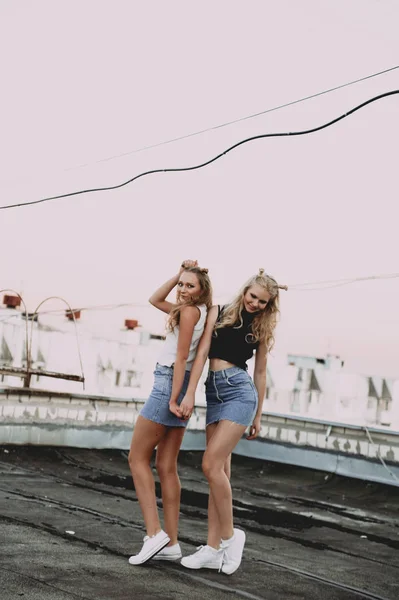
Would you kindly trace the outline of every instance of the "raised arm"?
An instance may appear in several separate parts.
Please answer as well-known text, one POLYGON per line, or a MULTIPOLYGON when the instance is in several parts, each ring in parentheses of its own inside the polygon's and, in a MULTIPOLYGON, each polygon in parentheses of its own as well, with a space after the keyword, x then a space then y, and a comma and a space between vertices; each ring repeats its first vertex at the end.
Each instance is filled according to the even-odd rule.
POLYGON ((195 402, 195 392, 205 364, 208 357, 213 332, 218 313, 218 306, 213 306, 208 313, 206 325, 198 347, 197 353, 192 367, 188 386, 185 397, 175 413, 183 419, 187 419, 190 418, 195 402))
POLYGON ((167 281, 154 292, 149 299, 150 304, 162 311, 169 314, 174 304, 166 300, 166 299, 169 294, 177 284, 179 280, 181 274, 185 268, 193 267, 198 265, 197 261, 189 260, 184 260, 177 274, 167 281))
POLYGON ((257 411, 250 429, 247 439, 251 440, 256 438, 260 431, 261 425, 261 418, 264 398, 266 391, 267 356, 267 350, 265 342, 261 342, 257 349, 255 357, 254 378, 254 382, 258 395, 258 404, 257 411))

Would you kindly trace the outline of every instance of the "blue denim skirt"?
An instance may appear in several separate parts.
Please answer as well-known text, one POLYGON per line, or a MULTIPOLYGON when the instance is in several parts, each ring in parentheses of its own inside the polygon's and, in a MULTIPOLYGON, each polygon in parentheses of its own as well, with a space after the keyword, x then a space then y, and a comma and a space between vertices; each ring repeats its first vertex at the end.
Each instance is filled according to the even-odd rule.
MULTIPOLYGON (((187 427, 187 422, 180 419, 169 410, 169 403, 172 391, 173 373, 173 367, 157 364, 154 373, 154 384, 150 395, 140 412, 141 416, 156 423, 169 427, 187 427)), ((190 376, 190 372, 186 371, 181 392, 178 398, 178 405, 182 401, 186 392, 190 376)))
POLYGON ((246 371, 238 367, 232 367, 227 369, 218 371, 209 371, 205 386, 206 390, 207 413, 206 414, 206 425, 217 422, 221 420, 228 420, 244 426, 251 425, 256 413, 258 402, 258 394, 252 379, 246 371))

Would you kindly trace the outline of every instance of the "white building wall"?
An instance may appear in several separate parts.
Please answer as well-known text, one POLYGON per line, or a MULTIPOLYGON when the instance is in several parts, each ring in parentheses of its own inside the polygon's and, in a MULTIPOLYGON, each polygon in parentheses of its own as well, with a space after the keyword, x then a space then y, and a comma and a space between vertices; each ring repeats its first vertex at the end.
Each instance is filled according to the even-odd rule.
MULTIPOLYGON (((308 417, 361 425, 383 425, 399 431, 399 380, 392 383, 392 399, 387 410, 382 410, 375 400, 368 398, 368 377, 344 372, 339 357, 327 357, 323 364, 311 357, 298 357, 300 366, 270 357, 268 364, 268 396, 264 401, 264 412, 308 417), (312 370, 321 391, 309 390, 312 370)), ((153 371, 164 341, 150 338, 149 332, 138 329, 133 331, 122 329, 114 332, 112 339, 105 339, 100 335, 94 335, 86 330, 83 322, 78 322, 79 342, 85 379, 85 389, 81 383, 33 375, 31 381, 31 388, 109 396, 130 399, 134 397, 144 399, 149 395, 153 382, 153 371)), ((81 371, 74 323, 60 319, 59 331, 33 325, 32 348, 33 367, 51 371, 81 375, 81 371), (39 351, 45 360, 44 364, 36 363, 39 351)), ((25 341, 25 321, 18 312, 8 309, 0 309, 0 343, 3 335, 13 356, 13 366, 22 366, 25 341)), ((5 376, 2 385, 23 387, 23 378, 5 376)), ((195 399, 199 405, 205 403, 203 382, 207 369, 206 367, 195 399)), ((253 372, 254 360, 249 362, 249 372, 253 372)), ((29 339, 32 325, 29 321, 29 339)), ((291 356, 291 362, 296 358, 291 356)))

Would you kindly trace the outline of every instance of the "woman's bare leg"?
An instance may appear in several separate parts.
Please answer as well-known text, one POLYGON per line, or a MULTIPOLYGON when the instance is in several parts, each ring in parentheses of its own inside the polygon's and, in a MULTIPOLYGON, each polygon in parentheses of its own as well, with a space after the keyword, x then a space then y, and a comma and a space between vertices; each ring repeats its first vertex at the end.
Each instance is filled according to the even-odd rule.
MULTIPOLYGON (((219 548, 221 539, 221 533, 219 520, 212 492, 210 489, 208 505, 208 534, 207 545, 217 549, 219 548)), ((207 444, 208 445, 218 426, 218 423, 209 424, 206 430, 207 444)), ((231 453, 224 463, 224 470, 229 480, 231 473, 231 453)))
POLYGON ((160 443, 166 432, 166 427, 146 419, 139 415, 135 425, 129 455, 129 465, 134 482, 135 489, 143 516, 147 533, 150 537, 158 533, 161 529, 157 505, 156 503, 155 484, 150 464, 152 454, 156 446, 160 443))
POLYGON ((185 427, 169 428, 157 447, 156 460, 156 466, 160 480, 162 496, 164 519, 164 528, 170 539, 170 546, 175 545, 178 541, 178 526, 180 506, 181 486, 177 468, 177 460, 180 448, 185 431, 185 427))
POLYGON ((218 423, 213 434, 210 439, 203 457, 203 471, 208 481, 213 500, 213 504, 219 521, 220 533, 220 537, 225 540, 230 539, 233 535, 233 518, 232 495, 230 482, 225 470, 225 463, 245 431, 246 427, 227 420, 223 420, 218 423))

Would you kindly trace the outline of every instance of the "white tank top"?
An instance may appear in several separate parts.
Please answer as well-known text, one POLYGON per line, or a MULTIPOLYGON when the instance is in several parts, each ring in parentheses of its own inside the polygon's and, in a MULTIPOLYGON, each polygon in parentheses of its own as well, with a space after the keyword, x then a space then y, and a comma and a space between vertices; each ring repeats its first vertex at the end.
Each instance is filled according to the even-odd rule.
MULTIPOLYGON (((176 359, 179 332, 179 328, 177 325, 173 332, 168 330, 161 354, 158 359, 158 363, 165 366, 173 366, 176 359)), ((185 370, 190 371, 195 358, 196 353, 199 341, 202 335, 204 329, 207 313, 207 309, 205 305, 198 305, 197 307, 200 312, 200 317, 196 325, 195 325, 191 341, 185 370)))

